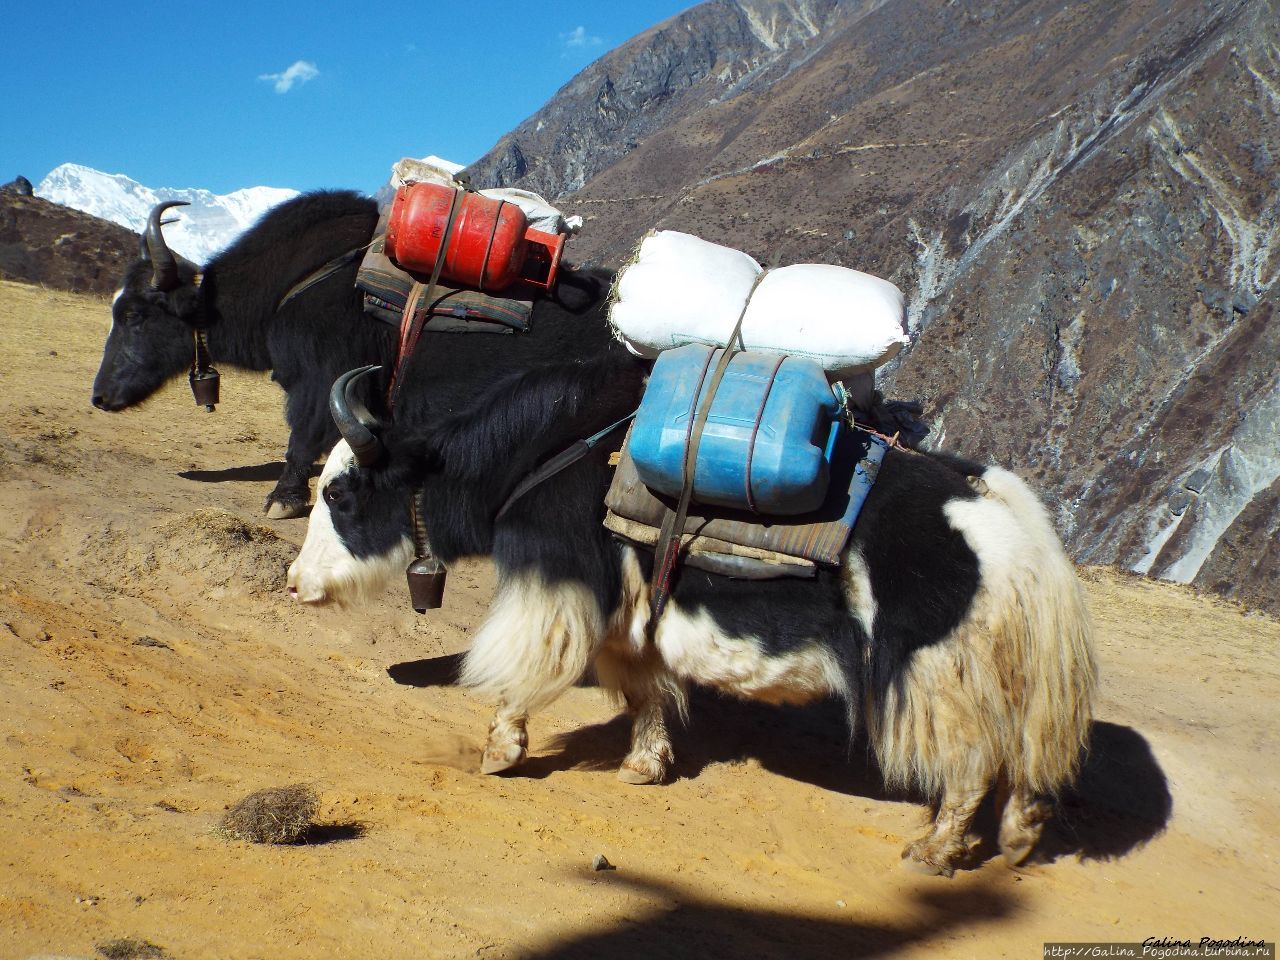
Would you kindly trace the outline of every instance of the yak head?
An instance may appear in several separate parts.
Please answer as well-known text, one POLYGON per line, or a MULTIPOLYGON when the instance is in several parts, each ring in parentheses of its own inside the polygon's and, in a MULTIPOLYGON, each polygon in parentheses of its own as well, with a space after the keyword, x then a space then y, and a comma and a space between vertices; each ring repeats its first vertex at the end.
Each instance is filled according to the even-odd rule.
POLYGON ((393 577, 402 573, 414 554, 408 507, 412 481, 404 457, 391 455, 381 434, 385 427, 372 416, 358 393, 361 379, 378 368, 364 367, 344 373, 333 385, 329 408, 342 437, 330 453, 320 479, 303 546, 288 572, 288 592, 297 600, 308 603, 365 599, 384 589, 393 577))
POLYGON ((193 329, 203 322, 204 304, 199 267, 171 252, 162 235, 162 213, 171 207, 185 205, 182 201, 170 201, 154 206, 140 240, 139 259, 130 266, 112 304, 112 327, 105 345, 103 359, 93 385, 92 404, 102 410, 118 411, 147 399, 166 382, 189 367, 194 352, 193 329))

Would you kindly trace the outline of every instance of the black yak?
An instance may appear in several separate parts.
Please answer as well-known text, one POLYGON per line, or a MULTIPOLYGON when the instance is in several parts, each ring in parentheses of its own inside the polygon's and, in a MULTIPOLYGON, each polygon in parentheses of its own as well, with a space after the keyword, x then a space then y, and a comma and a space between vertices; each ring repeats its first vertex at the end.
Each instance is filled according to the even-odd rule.
POLYGON ((359 256, 282 304, 292 289, 319 269, 370 242, 379 215, 374 200, 350 191, 303 194, 271 209, 246 233, 202 268, 174 254, 164 241, 160 216, 173 202, 156 206, 141 240, 139 259, 130 266, 112 305, 113 324, 93 387, 92 403, 102 410, 116 411, 138 404, 192 365, 195 329, 205 328, 213 364, 270 372, 286 393, 285 415, 290 431, 284 470, 266 502, 269 517, 294 517, 306 511, 312 465, 338 438, 325 405, 332 379, 356 364, 388 362, 395 349, 396 330, 367 316, 354 282, 359 256))

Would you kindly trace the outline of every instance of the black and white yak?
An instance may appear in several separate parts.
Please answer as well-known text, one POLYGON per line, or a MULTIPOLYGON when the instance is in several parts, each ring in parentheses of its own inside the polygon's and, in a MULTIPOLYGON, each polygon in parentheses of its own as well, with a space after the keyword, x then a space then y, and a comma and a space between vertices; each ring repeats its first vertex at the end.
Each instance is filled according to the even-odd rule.
MULTIPOLYGON (((931 830, 905 848, 904 861, 925 872, 949 875, 968 853, 966 832, 980 802, 994 786, 1000 804, 999 848, 1010 863, 1023 862, 1038 840, 1056 792, 1073 779, 1088 737, 1095 677, 1089 625, 1076 574, 1037 499, 1014 473, 942 456, 890 449, 855 529, 841 568, 809 580, 739 581, 685 568, 654 631, 648 631, 650 555, 616 540, 601 526, 609 481, 608 450, 600 449, 525 494, 494 521, 512 488, 543 460, 636 408, 647 369, 613 348, 583 344, 538 363, 489 364, 487 386, 455 404, 429 379, 406 384, 394 423, 382 430, 334 390, 345 435, 324 466, 304 546, 289 572, 289 591, 308 603, 368 597, 402 574, 412 554, 408 507, 411 491, 422 488, 431 548, 446 563, 463 556, 493 556, 500 577, 497 596, 464 661, 461 682, 498 703, 481 762, 487 774, 512 768, 526 758, 528 714, 549 704, 593 667, 600 682, 623 699, 633 719, 631 746, 618 774, 627 783, 661 783, 674 759, 667 721, 684 714, 688 681, 772 703, 800 703, 832 695, 845 701, 851 729, 864 723, 881 770, 890 784, 915 786, 938 804, 931 830), (372 466, 357 464, 351 448, 375 451, 372 466)), ((584 341, 592 339, 595 324, 583 323, 584 341)))
POLYGON ((374 200, 351 191, 307 193, 277 206, 202 268, 174 254, 164 240, 160 218, 169 203, 156 206, 141 240, 139 259, 129 267, 111 308, 113 321, 93 388, 92 403, 101 410, 118 411, 146 400, 166 383, 188 370, 193 360, 195 328, 206 328, 213 364, 268 371, 286 392, 285 415, 290 431, 284 470, 266 502, 269 517, 299 516, 308 504, 311 467, 338 438, 325 402, 333 379, 356 364, 387 363, 395 350, 396 331, 364 314, 361 294, 353 287, 360 257, 281 305, 293 287, 333 260, 369 242, 379 217, 374 200))

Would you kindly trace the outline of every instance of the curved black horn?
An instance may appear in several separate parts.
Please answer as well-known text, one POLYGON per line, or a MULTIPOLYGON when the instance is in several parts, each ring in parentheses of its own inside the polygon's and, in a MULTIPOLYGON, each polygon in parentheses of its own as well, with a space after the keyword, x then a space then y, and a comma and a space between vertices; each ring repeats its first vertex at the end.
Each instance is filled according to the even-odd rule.
MULTIPOLYGON (((150 262, 151 259, 146 232, 139 235, 139 249, 138 258, 144 262, 150 262)), ((173 223, 178 222, 180 218, 174 218, 160 220, 160 227, 173 223)))
POLYGON ((179 284, 177 259, 163 238, 161 218, 164 211, 172 207, 188 205, 186 201, 166 201, 153 207, 150 213, 144 239, 147 254, 146 259, 153 263, 153 276, 152 285, 157 291, 165 292, 175 289, 179 284))
POLYGON ((370 466, 377 462, 383 451, 382 443, 376 432, 381 426, 360 399, 352 395, 352 388, 359 379, 382 368, 378 365, 369 365, 343 373, 334 383, 330 393, 329 404, 331 415, 341 434, 353 451, 357 462, 362 466, 370 466))

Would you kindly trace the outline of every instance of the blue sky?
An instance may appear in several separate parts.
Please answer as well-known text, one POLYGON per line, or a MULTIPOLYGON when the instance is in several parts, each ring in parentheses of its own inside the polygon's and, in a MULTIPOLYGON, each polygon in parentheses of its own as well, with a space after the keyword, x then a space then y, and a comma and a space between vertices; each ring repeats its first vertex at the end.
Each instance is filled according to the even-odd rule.
POLYGON ((373 5, 312 0, 307 3, 69 3, 55 1, 7 7, 0 42, 0 184, 22 173, 35 183, 64 161, 131 177, 151 187, 205 187, 219 193, 256 185, 298 188, 343 187, 372 191, 384 182, 395 159, 434 153, 465 164, 478 158, 502 135, 539 108, 582 67, 640 32, 693 5, 689 0, 640 0, 623 4, 583 0, 487 0, 373 5))

